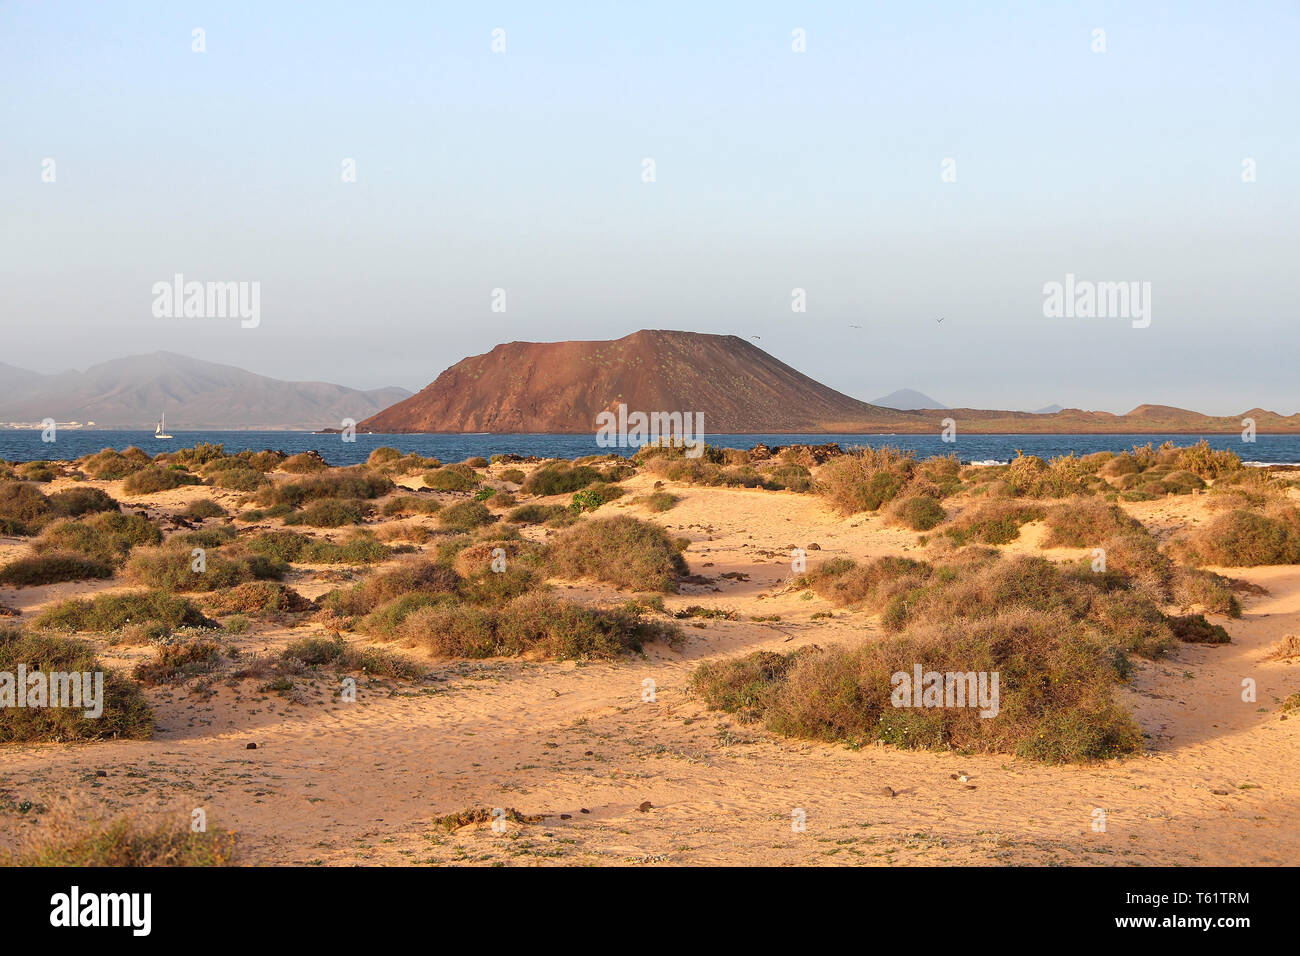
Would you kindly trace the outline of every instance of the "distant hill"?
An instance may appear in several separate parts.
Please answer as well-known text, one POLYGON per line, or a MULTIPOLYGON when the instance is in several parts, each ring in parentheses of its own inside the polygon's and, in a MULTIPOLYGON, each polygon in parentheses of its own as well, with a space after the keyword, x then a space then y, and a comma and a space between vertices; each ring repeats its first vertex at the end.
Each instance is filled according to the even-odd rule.
POLYGON ((965 408, 892 409, 854 399, 819 383, 737 336, 662 330, 642 330, 612 341, 511 342, 456 363, 420 392, 361 422, 358 428, 381 433, 425 432, 574 433, 595 432, 597 414, 626 403, 630 411, 656 412, 695 411, 703 413, 706 433, 939 433, 948 417, 958 422, 958 433, 1150 433, 1239 432, 1242 417, 1253 417, 1260 432, 1300 432, 1300 413, 1286 417, 1259 409, 1219 419, 1167 406, 1143 405, 1126 415, 1066 409, 1052 414, 965 408))
POLYGON ((644 329, 614 341, 512 342, 458 362, 416 395, 361 423, 361 428, 378 432, 467 431, 576 433, 594 431, 596 414, 624 403, 633 411, 701 411, 708 433, 821 431, 827 422, 886 422, 899 413, 856 400, 809 378, 738 336, 644 329))
POLYGON ((1058 413, 1064 410, 1064 407, 1058 404, 1052 404, 1041 408, 1033 410, 1033 414, 1053 414, 1058 413))
POLYGON ((871 403, 878 406, 899 410, 942 409, 949 407, 924 394, 912 389, 900 389, 880 398, 873 399, 871 403))
POLYGON ((412 394, 400 387, 362 390, 327 383, 282 381, 233 367, 163 351, 104 362, 85 370, 46 375, 0 364, 0 421, 33 422, 49 417, 59 421, 94 421, 97 428, 151 428, 165 409, 170 431, 202 429, 313 429, 339 425, 344 418, 362 419, 412 394))

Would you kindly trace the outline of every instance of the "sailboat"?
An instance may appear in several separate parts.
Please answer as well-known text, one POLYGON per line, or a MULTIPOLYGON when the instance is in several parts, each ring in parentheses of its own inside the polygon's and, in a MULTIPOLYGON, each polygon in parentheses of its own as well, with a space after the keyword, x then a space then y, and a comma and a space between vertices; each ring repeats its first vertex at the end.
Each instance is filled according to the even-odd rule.
POLYGON ((165 411, 161 416, 161 418, 156 427, 154 439, 171 439, 174 437, 166 432, 165 421, 165 411))

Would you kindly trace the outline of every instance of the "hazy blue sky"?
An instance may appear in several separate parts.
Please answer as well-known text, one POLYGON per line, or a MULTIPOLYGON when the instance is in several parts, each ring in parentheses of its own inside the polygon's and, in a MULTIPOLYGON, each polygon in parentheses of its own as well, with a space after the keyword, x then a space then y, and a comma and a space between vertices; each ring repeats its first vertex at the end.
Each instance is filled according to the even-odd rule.
POLYGON ((0 14, 0 361, 50 371, 163 348, 282 377, 420 388, 453 362, 503 341, 617 337, 645 326, 760 336, 757 344, 815 378, 863 399, 911 386, 949 404, 1031 408, 1052 402, 1118 411, 1149 401, 1230 414, 1258 404, 1287 414, 1300 409, 1296 370, 1300 218, 1300 3, 539 3, 5 2, 0 14), (153 318, 151 285, 179 271, 191 279, 260 281, 262 323, 153 318), (1152 282, 1152 321, 1044 318, 1042 285, 1069 272, 1084 280, 1152 282), (807 289, 808 313, 791 313, 792 288, 807 289), (489 311, 494 287, 507 289, 507 313, 489 311), (355 157, 358 182, 341 183, 341 162, 355 157), (807 53, 791 52, 793 29, 806 30, 807 53), (42 159, 56 160, 56 183, 41 182, 42 159), (191 52, 193 28, 206 30, 206 53, 191 52), (941 182, 943 159, 956 160, 957 182, 941 182), (1242 159, 1256 161, 1257 182, 1242 183, 1242 159), (644 157, 655 159, 657 182, 641 182, 644 157), (505 29, 506 53, 492 53, 492 29, 505 29), (1106 53, 1092 53, 1094 28, 1105 29, 1106 53))

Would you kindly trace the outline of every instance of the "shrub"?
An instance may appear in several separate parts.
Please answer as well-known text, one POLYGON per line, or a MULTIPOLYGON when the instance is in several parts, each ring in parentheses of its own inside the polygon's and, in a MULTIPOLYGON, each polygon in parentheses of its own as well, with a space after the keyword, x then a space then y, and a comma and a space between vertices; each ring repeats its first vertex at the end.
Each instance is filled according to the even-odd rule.
POLYGON ((1042 547, 1074 547, 1078 548, 1095 546, 1112 537, 1135 532, 1145 533, 1144 527, 1117 506, 1095 498, 1076 498, 1066 503, 1052 506, 1046 509, 1044 519, 1048 532, 1042 547))
POLYGON ((180 514, 189 519, 199 521, 216 517, 226 517, 227 511, 211 499, 198 499, 189 503, 180 514))
POLYGON ((471 490, 479 484, 480 479, 472 470, 463 466, 449 465, 424 474, 423 479, 425 486, 435 491, 462 492, 471 490))
POLYGON ((49 498, 49 502, 54 512, 69 517, 78 517, 88 513, 121 511, 118 502, 102 490, 88 487, 76 487, 54 493, 49 498))
POLYGON ((322 637, 305 637, 292 642, 282 653, 282 660, 294 666, 318 667, 329 664, 342 671, 358 671, 374 676, 403 679, 419 678, 425 669, 414 662, 402 659, 375 648, 361 648, 350 645, 340 636, 336 635, 332 638, 322 637))
POLYGON ((1219 516, 1206 525, 1171 545, 1170 552, 1179 559, 1194 565, 1208 564, 1236 567, 1295 564, 1300 563, 1300 511, 1290 505, 1274 509, 1269 515, 1238 509, 1219 516))
POLYGON ((291 455, 280 464, 280 470, 293 474, 308 474, 328 470, 330 466, 317 452, 313 451, 291 455))
POLYGON ((8 584, 16 587, 35 586, 61 582, 108 578, 114 574, 111 564, 71 552, 52 551, 47 553, 19 558, 0 568, 0 583, 8 584))
POLYGON ((364 523, 365 513, 360 502, 335 499, 325 499, 312 502, 301 510, 287 515, 284 520, 285 525, 306 525, 314 527, 333 528, 364 523))
POLYGON ((43 554, 55 552, 77 553, 91 559, 112 565, 121 565, 134 547, 141 545, 155 545, 162 542, 162 534, 152 522, 138 515, 115 512, 102 512, 85 521, 62 521, 48 526, 32 545, 34 553, 43 554))
POLYGON ((446 530, 464 532, 496 521, 497 517, 481 502, 471 501, 462 501, 445 508, 438 513, 437 519, 440 526, 446 530))
POLYGON ((205 599, 205 606, 215 614, 245 614, 298 613, 314 610, 316 605, 291 587, 268 580, 254 580, 212 594, 205 599))
POLYGON ((192 549, 169 544, 162 547, 142 550, 133 555, 126 567, 126 576, 134 583, 170 591, 207 591, 229 588, 254 579, 279 579, 288 571, 286 563, 252 551, 227 548, 207 550, 204 556, 205 571, 194 571, 192 549))
POLYGON ((928 531, 946 520, 947 513, 935 498, 923 494, 896 499, 889 509, 889 518, 891 522, 918 531, 928 531))
POLYGON ((515 508, 507 515, 506 520, 513 524, 539 524, 570 515, 569 509, 561 505, 528 504, 515 508))
POLYGON ((31 867, 104 867, 125 868, 169 866, 190 867, 231 865, 235 855, 235 835, 214 826, 199 832, 192 831, 188 820, 171 819, 152 825, 141 824, 127 817, 109 821, 98 818, 87 820, 85 813, 66 813, 36 833, 29 834, 21 849, 0 853, 0 865, 31 867))
POLYGON ((201 639, 182 644, 158 646, 152 660, 139 662, 133 670, 133 676, 139 681, 147 685, 156 685, 186 680, 192 677, 211 673, 221 666, 223 656, 219 645, 213 641, 201 639))
POLYGON ((123 484, 123 491, 130 495, 140 495, 156 493, 188 485, 200 484, 200 478, 181 470, 153 466, 130 473, 123 484))
POLYGON ((382 446, 373 450, 367 458, 367 464, 373 467, 393 462, 401 458, 402 454, 399 449, 388 446, 382 446))
POLYGON ((628 516, 586 520, 557 534, 549 549, 548 561, 552 571, 563 578, 589 577, 617 586, 670 593, 676 591, 678 578, 689 572, 686 563, 672 538, 660 526, 628 516))
POLYGON ((632 503, 641 505, 651 512, 661 513, 671 509, 681 500, 677 495, 664 491, 657 491, 634 499, 632 503))
POLYGON ((373 499, 391 492, 395 486, 390 479, 363 466, 355 466, 313 473, 292 481, 266 486, 256 493, 255 500, 262 505, 288 505, 297 508, 308 502, 323 499, 373 499))
POLYGON ((814 491, 827 498, 838 511, 845 515, 866 511, 874 511, 895 497, 909 481, 916 465, 914 454, 889 446, 876 449, 868 447, 857 449, 823 464, 816 478, 814 491))
POLYGON ((348 589, 330 592, 321 601, 327 610, 345 616, 359 616, 368 614, 392 600, 416 594, 442 597, 455 594, 461 579, 451 567, 446 564, 421 558, 411 558, 388 570, 371 574, 363 582, 348 589))
POLYGON ((105 633, 118 630, 130 624, 158 622, 170 628, 187 627, 214 627, 215 623, 204 616, 196 606, 188 600, 165 592, 145 591, 129 593, 102 594, 90 599, 76 599, 63 601, 43 611, 36 619, 36 626, 50 629, 105 633))
POLYGON ((463 463, 467 467, 475 469, 481 469, 489 467, 489 462, 486 458, 479 456, 474 456, 466 459, 463 463))
POLYGON ((119 480, 144 467, 152 467, 152 462, 146 455, 142 460, 120 453, 113 449, 107 448, 95 454, 79 460, 78 467, 92 478, 99 480, 119 480))
POLYGON ((524 595, 498 609, 459 605, 433 606, 416 610, 403 623, 399 633, 409 643, 416 644, 441 657, 483 658, 497 656, 525 656, 544 659, 608 659, 641 650, 644 642, 655 639, 673 639, 680 633, 672 626, 647 622, 625 610, 592 609, 545 595, 524 595))
POLYGON ((1213 624, 1207 621, 1202 613, 1170 617, 1170 624, 1178 640, 1189 643, 1222 644, 1230 643, 1230 638, 1227 632, 1222 626, 1213 624))
POLYGON ((7 520, 9 529, 18 534, 33 534, 47 521, 54 511, 49 498, 27 482, 11 481, 0 482, 0 520, 7 520))
POLYGON ((521 469, 514 468, 502 470, 500 477, 504 481, 519 485, 523 484, 526 478, 525 474, 521 469))
POLYGON ((962 512, 954 521, 944 528, 942 533, 958 544, 978 542, 994 545, 1006 544, 1019 538, 1021 524, 1044 518, 1044 510, 1038 506, 1003 500, 983 501, 962 512))
POLYGON ((442 508, 442 503, 433 498, 406 495, 393 498, 385 503, 382 510, 384 516, 389 517, 405 515, 434 514, 442 508))
POLYGON ((770 730, 788 736, 861 745, 878 741, 909 749, 941 749, 1009 753, 1054 764, 1110 758, 1138 750, 1141 731, 1112 698, 1118 675, 1105 653, 1078 624, 1061 615, 1020 610, 1009 610, 970 624, 918 628, 905 635, 851 649, 835 647, 785 656, 767 655, 702 665, 692 677, 692 687, 712 708, 746 713, 763 721, 770 730), (983 719, 977 706, 896 707, 902 688, 897 674, 910 679, 918 663, 928 673, 961 675, 972 671, 999 674, 998 715, 983 719))
POLYGON ((94 708, 0 706, 0 743, 61 742, 122 738, 133 739, 148 738, 152 733, 152 712, 137 686, 102 666, 89 643, 77 639, 51 634, 29 634, 15 628, 0 628, 0 673, 15 674, 21 664, 29 674, 38 671, 47 675, 55 672, 103 675, 102 715, 86 718, 85 711, 94 708))
POLYGON ((595 482, 602 480, 602 474, 594 468, 587 466, 575 466, 567 462, 557 462, 544 465, 527 477, 523 484, 522 490, 526 493, 542 497, 560 494, 569 494, 580 490, 595 482))

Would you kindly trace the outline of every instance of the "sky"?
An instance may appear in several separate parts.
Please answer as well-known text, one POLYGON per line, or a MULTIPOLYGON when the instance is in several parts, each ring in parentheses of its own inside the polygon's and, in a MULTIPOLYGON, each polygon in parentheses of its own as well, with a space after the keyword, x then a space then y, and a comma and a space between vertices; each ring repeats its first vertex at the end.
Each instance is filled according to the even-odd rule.
POLYGON ((813 378, 863 400, 909 386, 952 406, 1032 409, 1051 403, 1119 412, 1150 402, 1230 415, 1258 405, 1286 414, 1300 410, 1296 371, 1300 218, 1300 2, 870 3, 538 3, 0 2, 0 361, 48 373, 160 348, 283 378, 420 389, 451 364, 508 340, 613 339, 644 327, 739 334, 813 378), (260 283, 260 321, 155 316, 153 285, 180 273, 188 280, 260 283), (1044 315, 1045 283, 1150 282, 1150 319, 1044 315), (804 289, 806 312, 792 311, 794 289, 804 289), (493 311, 494 289, 505 289, 505 312, 493 311))

